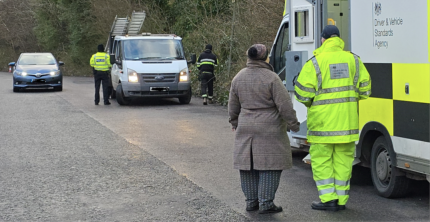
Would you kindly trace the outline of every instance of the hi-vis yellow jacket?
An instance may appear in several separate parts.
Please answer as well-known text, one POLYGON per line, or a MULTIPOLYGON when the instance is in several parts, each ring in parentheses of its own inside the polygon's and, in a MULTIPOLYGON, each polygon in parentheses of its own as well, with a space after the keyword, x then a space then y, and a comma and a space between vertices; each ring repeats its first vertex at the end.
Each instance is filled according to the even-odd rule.
POLYGON ((347 143, 359 140, 358 100, 363 99, 367 99, 371 93, 371 82, 370 75, 358 56, 347 51, 343 51, 344 47, 344 41, 338 37, 331 37, 324 42, 322 46, 314 51, 314 55, 303 67, 295 83, 296 99, 308 107, 307 126, 308 127, 307 136, 308 142, 313 143, 347 143))
POLYGON ((110 63, 110 56, 106 53, 102 52, 98 52, 95 54, 93 54, 90 60, 90 64, 95 70, 100 71, 108 71, 111 66, 112 66, 110 63))

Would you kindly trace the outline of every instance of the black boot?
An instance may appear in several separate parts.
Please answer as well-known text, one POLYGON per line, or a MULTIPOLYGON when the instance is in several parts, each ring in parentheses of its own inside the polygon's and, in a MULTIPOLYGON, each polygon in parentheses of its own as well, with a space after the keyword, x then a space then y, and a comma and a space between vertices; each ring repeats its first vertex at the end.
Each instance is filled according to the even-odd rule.
POLYGON ((311 205, 312 209, 319 210, 336 211, 340 210, 339 209, 337 204, 337 200, 333 200, 325 203, 320 202, 316 202, 314 201, 311 205))
POLYGON ((260 209, 259 214, 264 214, 275 213, 282 212, 283 211, 282 207, 279 207, 275 205, 273 205, 273 207, 269 209, 265 210, 261 210, 260 209))

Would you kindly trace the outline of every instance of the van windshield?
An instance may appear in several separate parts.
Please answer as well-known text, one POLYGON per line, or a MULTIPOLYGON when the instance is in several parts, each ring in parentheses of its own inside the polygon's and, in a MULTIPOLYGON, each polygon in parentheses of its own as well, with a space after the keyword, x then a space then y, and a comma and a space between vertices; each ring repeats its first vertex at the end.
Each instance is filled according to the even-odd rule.
POLYGON ((153 59, 168 60, 179 60, 185 59, 183 50, 182 45, 180 40, 168 39, 137 39, 131 40, 124 41, 124 52, 125 60, 149 60, 153 59))

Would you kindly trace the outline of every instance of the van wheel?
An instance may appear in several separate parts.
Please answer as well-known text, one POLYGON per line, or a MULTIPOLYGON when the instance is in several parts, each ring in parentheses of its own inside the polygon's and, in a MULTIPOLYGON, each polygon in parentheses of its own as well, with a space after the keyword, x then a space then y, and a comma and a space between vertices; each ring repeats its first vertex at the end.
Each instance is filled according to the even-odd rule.
POLYGON ((117 91, 113 89, 112 90, 111 97, 112 99, 116 99, 116 93, 117 91))
POLYGON ((191 100, 192 94, 191 87, 190 87, 186 96, 180 97, 178 98, 180 103, 183 104, 189 104, 191 100))
POLYGON ((63 87, 61 86, 56 86, 58 87, 54 87, 54 91, 62 91, 63 87))
POLYGON ((129 105, 131 101, 131 99, 124 96, 123 90, 122 89, 122 85, 120 84, 118 84, 116 91, 116 99, 118 103, 118 104, 123 105, 129 105))
POLYGON ((410 179, 406 178, 395 165, 396 161, 396 157, 393 149, 388 144, 384 136, 379 136, 376 140, 372 148, 371 155, 371 175, 373 184, 379 195, 388 198, 401 197, 406 195, 409 191, 410 179))
POLYGON ((13 87, 13 92, 19 92, 19 88, 17 87, 13 87))

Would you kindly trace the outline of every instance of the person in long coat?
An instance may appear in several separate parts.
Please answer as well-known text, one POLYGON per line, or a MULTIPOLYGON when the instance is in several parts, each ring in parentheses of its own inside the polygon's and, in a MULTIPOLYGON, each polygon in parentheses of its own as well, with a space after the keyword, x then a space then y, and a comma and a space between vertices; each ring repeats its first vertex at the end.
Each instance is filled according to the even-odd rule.
POLYGON ((292 168, 292 155, 287 130, 299 131, 299 123, 288 92, 278 75, 273 72, 273 67, 267 63, 268 57, 268 51, 264 44, 256 44, 247 49, 248 60, 245 68, 238 73, 232 81, 228 104, 229 120, 235 133, 234 158, 234 168, 240 171, 241 184, 246 200, 246 211, 259 211, 260 214, 281 212, 282 208, 275 205, 273 201, 278 187, 282 170, 292 168))

